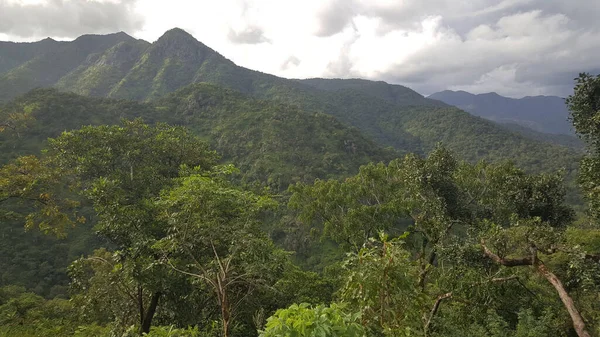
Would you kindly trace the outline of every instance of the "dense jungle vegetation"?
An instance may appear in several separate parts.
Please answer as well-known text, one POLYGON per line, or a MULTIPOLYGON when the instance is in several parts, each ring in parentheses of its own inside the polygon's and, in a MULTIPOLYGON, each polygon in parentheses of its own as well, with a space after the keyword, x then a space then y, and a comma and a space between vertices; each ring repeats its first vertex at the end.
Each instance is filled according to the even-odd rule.
POLYGON ((529 173, 509 162, 464 161, 440 144, 425 157, 410 153, 390 161, 393 150, 383 150, 325 115, 306 114, 291 106, 253 100, 234 92, 209 85, 192 86, 151 104, 90 98, 48 90, 36 90, 3 107, 3 147, 14 153, 0 170, 1 219, 25 227, 31 232, 14 236, 5 232, 5 247, 18 242, 21 235, 31 235, 39 244, 18 246, 1 281, 6 285, 0 290, 1 334, 9 336, 121 336, 143 334, 151 336, 544 336, 592 336, 600 331, 598 302, 600 234, 596 224, 598 213, 598 129, 594 121, 598 111, 600 78, 582 74, 568 101, 574 125, 589 148, 578 177, 590 211, 578 214, 565 201, 564 172, 529 173), (49 255, 69 255, 68 282, 57 277, 49 255), (96 118, 91 125, 60 133, 51 125, 76 126, 89 114, 96 118), (18 274, 19 264, 38 263, 34 273, 18 274), (18 259, 25 250, 38 251, 27 254, 34 261, 18 259), (310 255, 321 255, 319 263, 306 262, 310 255), (354 165, 371 161, 352 176, 354 165), (262 163, 273 172, 252 171, 262 163), (104 125, 117 117, 124 118, 119 125, 104 125), (332 159, 325 162, 316 153, 330 153, 332 159), (59 134, 43 142, 44 132, 59 134), (26 154, 44 148, 38 155, 26 154))

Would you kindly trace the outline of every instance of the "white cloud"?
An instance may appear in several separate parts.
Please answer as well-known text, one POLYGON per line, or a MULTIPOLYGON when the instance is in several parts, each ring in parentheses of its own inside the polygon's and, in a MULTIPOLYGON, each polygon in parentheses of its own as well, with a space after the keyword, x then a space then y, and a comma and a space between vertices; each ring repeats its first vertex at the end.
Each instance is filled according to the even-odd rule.
POLYGON ((89 33, 109 33, 121 31, 137 31, 141 26, 144 19, 133 11, 134 0, 90 0, 86 1, 52 0, 0 0, 0 33, 5 36, 20 40, 30 40, 42 37, 51 36, 57 38, 70 38, 89 33))

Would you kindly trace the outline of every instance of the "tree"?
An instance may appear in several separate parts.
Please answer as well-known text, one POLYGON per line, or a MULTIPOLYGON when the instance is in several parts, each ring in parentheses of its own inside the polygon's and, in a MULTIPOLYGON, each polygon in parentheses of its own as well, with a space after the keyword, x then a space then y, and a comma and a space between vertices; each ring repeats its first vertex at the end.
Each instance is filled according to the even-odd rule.
POLYGON ((181 178, 176 186, 163 194, 158 204, 161 208, 162 217, 169 225, 168 235, 154 246, 163 251, 167 264, 174 270, 190 277, 213 292, 220 310, 220 318, 224 337, 230 336, 232 324, 239 313, 253 307, 252 296, 263 289, 270 288, 281 276, 286 260, 286 254, 275 247, 260 229, 259 213, 265 208, 274 205, 270 198, 242 190, 227 182, 224 177, 231 171, 231 167, 225 167, 220 171, 216 170, 208 174, 194 173, 181 178))
MULTIPOLYGON (((571 317, 575 331, 579 337, 592 337, 587 330, 585 322, 573 299, 569 294, 561 279, 547 267, 538 254, 540 242, 536 240, 534 232, 537 231, 533 228, 529 228, 528 231, 531 236, 527 235, 523 241, 523 236, 519 237, 524 245, 521 246, 528 246, 530 253, 524 256, 520 256, 515 258, 502 257, 491 251, 487 246, 483 239, 481 243, 483 254, 499 265, 507 267, 530 266, 534 267, 536 272, 548 280, 555 289, 568 312, 571 317)), ((497 243, 505 247, 506 246, 514 245, 514 243, 501 241, 497 243)), ((542 227, 541 223, 535 223, 528 226, 537 227, 542 227)), ((547 246, 541 246, 549 251, 553 251, 547 246)), ((514 252, 510 252, 509 255, 514 255, 514 252)))
POLYGON ((56 299, 48 300, 38 295, 32 293, 26 292, 25 288, 17 286, 8 286, 0 288, 0 336, 29 336, 33 337, 50 335, 60 337, 72 337, 77 327, 82 323, 77 318, 76 311, 73 303, 65 299, 56 299))
POLYGON ((169 286, 170 271, 157 262, 161 257, 153 248, 154 243, 166 236, 168 229, 165 222, 161 220, 154 202, 162 190, 172 185, 182 166, 194 167, 199 171, 213 169, 217 156, 207 145, 182 128, 164 125, 148 126, 139 120, 123 122, 122 126, 83 127, 79 130, 64 133, 59 137, 49 140, 49 147, 46 156, 46 165, 51 171, 55 170, 70 178, 71 185, 84 199, 92 204, 97 218, 96 231, 113 245, 119 258, 120 272, 127 272, 135 282, 132 298, 139 317, 140 333, 148 333, 159 304, 169 286))
POLYGON ((419 282, 419 271, 418 264, 411 260, 410 253, 403 248, 403 243, 400 238, 389 240, 385 234, 381 233, 379 240, 372 239, 370 247, 363 248, 357 253, 351 253, 344 263, 345 281, 340 291, 340 298, 343 303, 347 303, 349 309, 360 314, 360 323, 374 334, 383 333, 387 336, 408 335, 422 332, 424 326, 421 321, 424 305, 427 301, 427 296, 420 291, 419 282))
POLYGON ((55 167, 49 166, 47 161, 33 156, 21 156, 0 168, 0 213, 0 217, 24 219, 26 229, 38 228, 45 233, 51 233, 60 237, 66 235, 66 229, 78 221, 83 223, 84 219, 71 211, 80 204, 75 197, 60 187, 62 183, 66 183, 64 172, 55 167))
MULTIPOLYGON (((393 234, 406 229, 409 234, 406 239, 413 252, 419 271, 417 279, 422 292, 432 304, 431 316, 424 320, 425 330, 431 330, 431 318, 438 310, 442 299, 451 297, 453 301, 460 301, 460 289, 477 287, 487 289, 496 284, 516 279, 483 260, 473 264, 460 262, 471 254, 470 247, 479 246, 489 259, 502 265, 503 260, 495 257, 483 242, 489 242, 491 234, 502 232, 513 239, 497 246, 504 249, 502 254, 515 255, 539 246, 539 252, 557 249, 563 242, 564 229, 573 220, 573 211, 563 203, 565 194, 561 173, 529 175, 510 164, 489 164, 482 162, 475 165, 457 162, 444 148, 437 148, 425 160, 409 154, 403 161, 396 160, 387 165, 380 164, 362 167, 358 175, 342 181, 316 182, 314 186, 294 185, 290 206, 298 210, 301 219, 323 230, 323 234, 353 249, 371 246, 367 239, 374 231, 383 230, 393 234), (463 266, 471 270, 458 280, 449 268, 439 269, 438 265, 463 266), (454 254, 463 249, 468 255, 454 254)), ((579 318, 574 313, 572 302, 566 300, 564 287, 558 287, 557 276, 531 254, 526 260, 551 282, 572 317, 575 328, 582 331, 579 318)))
POLYGON ((586 73, 582 73, 575 79, 576 83, 573 94, 566 99, 566 103, 570 111, 570 117, 579 136, 585 140, 588 146, 588 154, 580 161, 579 176, 579 183, 589 204, 589 208, 591 215, 597 219, 600 217, 600 76, 592 76, 586 73))
POLYGON ((35 104, 14 104, 0 108, 0 133, 7 131, 19 137, 22 130, 28 127, 30 123, 34 120, 33 113, 38 106, 35 104))

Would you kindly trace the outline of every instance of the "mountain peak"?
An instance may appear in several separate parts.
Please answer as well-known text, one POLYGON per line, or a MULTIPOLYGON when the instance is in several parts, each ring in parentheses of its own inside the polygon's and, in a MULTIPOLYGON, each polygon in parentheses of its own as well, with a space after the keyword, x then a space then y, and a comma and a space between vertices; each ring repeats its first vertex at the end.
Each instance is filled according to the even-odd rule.
POLYGON ((167 57, 175 55, 181 60, 185 62, 196 61, 202 61, 209 55, 216 53, 216 52, 196 39, 189 33, 179 28, 174 28, 164 33, 153 45, 153 52, 160 57, 167 57))
POLYGON ((479 94, 479 96, 483 96, 496 97, 503 97, 498 94, 499 93, 493 92, 487 92, 489 93, 485 93, 479 94))
POLYGON ((214 52, 213 50, 201 42, 197 40, 194 36, 182 29, 178 28, 174 28, 165 32, 155 43, 157 45, 163 45, 169 47, 173 47, 194 46, 199 46, 210 51, 214 52))
POLYGON ((442 101, 448 103, 447 100, 450 98, 455 98, 460 97, 463 99, 468 99, 477 95, 461 90, 455 91, 453 90, 442 90, 444 91, 437 92, 432 94, 428 96, 428 98, 442 101))
POLYGON ((184 30, 180 28, 174 28, 165 32, 157 41, 158 42, 164 41, 167 40, 177 40, 182 42, 193 43, 201 43, 189 33, 184 30))

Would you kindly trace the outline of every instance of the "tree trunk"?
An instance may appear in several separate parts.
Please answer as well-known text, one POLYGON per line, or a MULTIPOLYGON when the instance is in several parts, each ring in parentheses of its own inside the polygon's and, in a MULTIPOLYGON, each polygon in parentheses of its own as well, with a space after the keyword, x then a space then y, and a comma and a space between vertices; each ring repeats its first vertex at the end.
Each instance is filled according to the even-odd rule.
POLYGON ((141 285, 138 285, 137 290, 138 309, 139 313, 140 321, 139 320, 140 326, 140 335, 144 334, 143 328, 143 324, 145 319, 144 315, 145 313, 143 301, 143 289, 141 285))
POLYGON ((579 337, 591 337, 591 335, 587 332, 584 321, 577 309, 574 302, 566 290, 558 277, 549 270, 547 268, 537 257, 537 250, 533 249, 530 257, 508 259, 510 258, 502 258, 490 251, 482 240, 481 244, 484 255, 485 255, 497 263, 508 267, 521 266, 533 266, 536 268, 537 272, 544 276, 555 288, 561 300, 569 313, 571 317, 574 329, 579 337))
POLYGON ((229 337, 230 312, 227 294, 224 290, 221 299, 221 312, 223 328, 223 337, 229 337))
POLYGON ((565 289, 562 283, 558 277, 549 270, 548 270, 544 264, 540 262, 536 266, 539 273, 543 275, 554 287, 558 293, 560 298, 568 311, 572 319, 574 328, 577 333, 579 337, 592 337, 586 330, 585 324, 580 314, 577 309, 573 300, 569 295, 565 289))
POLYGON ((141 329, 142 333, 148 333, 150 332, 151 324, 157 308, 161 294, 160 292, 155 292, 152 296, 150 303, 145 314, 142 322, 141 329))

